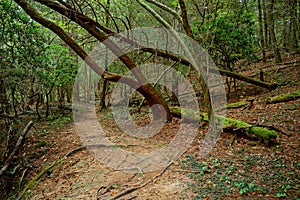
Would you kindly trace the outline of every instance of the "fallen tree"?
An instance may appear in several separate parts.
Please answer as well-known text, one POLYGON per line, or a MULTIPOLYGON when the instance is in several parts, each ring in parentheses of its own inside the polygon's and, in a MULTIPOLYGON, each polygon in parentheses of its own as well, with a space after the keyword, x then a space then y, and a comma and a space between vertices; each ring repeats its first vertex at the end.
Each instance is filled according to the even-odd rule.
MULTIPOLYGON (((232 72, 231 71, 215 67, 209 67, 209 72, 211 73, 220 74, 220 75, 229 77, 248 83, 262 87, 270 90, 274 90, 277 88, 278 84, 276 83, 270 83, 262 81, 249 77, 243 75, 238 73, 232 72)), ((155 55, 175 61, 187 66, 191 65, 190 64, 186 59, 180 57, 169 52, 167 53, 163 51, 155 49, 144 47, 146 48, 142 48, 142 51, 151 53, 155 55)))
POLYGON ((250 99, 243 100, 239 102, 231 103, 227 104, 225 107, 228 109, 235 108, 239 108, 244 107, 251 108, 253 106, 254 98, 248 98, 250 99))
POLYGON ((271 97, 269 97, 266 101, 267 104, 277 103, 291 101, 291 100, 295 100, 300 98, 300 91, 296 91, 291 93, 286 94, 282 94, 277 96, 271 97))
MULTIPOLYGON (((272 141, 277 138, 277 133, 276 131, 267 129, 259 126, 253 125, 250 124, 239 120, 234 119, 216 115, 216 119, 223 120, 223 129, 228 129, 230 130, 244 132, 247 136, 251 138, 255 138, 259 140, 265 144, 269 144, 272 141)), ((183 115, 188 118, 192 120, 195 120, 200 121, 198 120, 208 121, 208 118, 207 113, 201 112, 200 115, 197 115, 196 111, 184 108, 174 107, 170 107, 171 114, 175 117, 179 117, 179 118, 183 115)))
POLYGON ((26 135, 32 126, 33 126, 34 122, 32 121, 30 121, 26 126, 23 131, 19 137, 17 142, 12 152, 9 156, 7 160, 5 162, 3 166, 0 171, 0 175, 1 177, 8 168, 10 164, 12 159, 13 159, 15 155, 18 151, 21 146, 26 135))

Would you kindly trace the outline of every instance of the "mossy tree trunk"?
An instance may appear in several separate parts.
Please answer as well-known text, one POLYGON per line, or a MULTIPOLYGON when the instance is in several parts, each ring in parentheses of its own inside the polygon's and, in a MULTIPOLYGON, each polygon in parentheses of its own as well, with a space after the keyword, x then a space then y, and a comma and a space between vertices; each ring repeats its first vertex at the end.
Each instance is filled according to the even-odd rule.
MULTIPOLYGON (((226 118, 222 116, 221 116, 216 115, 216 119, 223 120, 223 128, 226 129, 230 129, 244 131, 249 137, 258 139, 262 142, 266 144, 268 144, 272 141, 277 138, 277 134, 276 131, 267 129, 259 126, 254 126, 245 122, 238 120, 230 118, 226 118)), ((183 115, 191 119, 192 120, 199 120, 208 121, 208 117, 207 113, 200 113, 200 117, 198 114, 197 116, 195 111, 189 109, 185 109, 177 107, 171 107, 170 109, 173 116, 177 117, 181 117, 181 115, 183 115)))

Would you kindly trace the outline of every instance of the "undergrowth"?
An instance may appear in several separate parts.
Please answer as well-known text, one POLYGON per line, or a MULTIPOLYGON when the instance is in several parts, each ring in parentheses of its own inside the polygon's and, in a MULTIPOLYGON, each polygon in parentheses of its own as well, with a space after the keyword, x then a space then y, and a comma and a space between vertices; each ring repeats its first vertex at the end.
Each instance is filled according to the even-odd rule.
POLYGON ((195 195, 193 199, 204 199, 208 198, 219 199, 223 199, 226 197, 233 198, 246 199, 250 198, 253 199, 279 198, 284 197, 290 199, 300 199, 300 190, 300 177, 299 173, 300 167, 300 163, 296 161, 291 162, 286 160, 281 156, 276 159, 250 154, 243 157, 227 159, 220 159, 211 157, 206 160, 208 161, 196 161, 192 155, 188 155, 182 162, 182 169, 188 172, 188 177, 193 180, 188 184, 188 187, 195 195))

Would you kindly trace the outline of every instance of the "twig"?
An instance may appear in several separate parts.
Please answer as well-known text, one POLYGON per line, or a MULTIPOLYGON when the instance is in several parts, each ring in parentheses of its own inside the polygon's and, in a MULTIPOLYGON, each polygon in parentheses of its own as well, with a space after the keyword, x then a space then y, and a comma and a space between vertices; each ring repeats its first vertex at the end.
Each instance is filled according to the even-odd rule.
POLYGON ((230 142, 229 147, 229 148, 233 148, 232 147, 234 143, 237 138, 237 135, 236 132, 230 142))
POLYGON ((70 151, 63 156, 62 159, 64 159, 69 156, 87 147, 83 146, 80 146, 82 147, 79 147, 70 151))
POLYGON ((19 194, 16 200, 18 200, 22 198, 22 197, 26 192, 26 191, 31 189, 35 186, 36 186, 38 180, 46 173, 51 170, 57 165, 60 163, 69 156, 76 152, 77 152, 82 149, 86 147, 82 146, 81 147, 74 149, 64 155, 62 158, 55 161, 49 166, 45 168, 32 179, 31 180, 24 188, 19 194))
POLYGON ((22 182, 28 169, 27 167, 23 172, 18 184, 18 192, 21 188, 22 182))
POLYGON ((189 173, 200 173, 204 171, 205 170, 172 170, 172 172, 176 172, 189 173))
POLYGON ((126 200, 131 200, 137 198, 137 196, 132 196, 134 197, 130 197, 129 199, 126 200))
POLYGON ((97 190, 96 196, 96 200, 100 199, 99 198, 99 193, 102 189, 106 189, 100 194, 102 195, 106 194, 108 192, 113 188, 112 185, 106 186, 100 185, 102 186, 98 188, 100 189, 97 190))
POLYGON ((30 129, 32 126, 34 122, 32 121, 30 121, 26 126, 18 139, 17 143, 16 143, 15 147, 12 152, 8 158, 5 162, 4 166, 1 168, 0 172, 0 176, 2 176, 2 175, 7 169, 10 163, 10 162, 13 158, 17 152, 21 145, 27 133, 30 129))
POLYGON ((172 160, 162 171, 151 179, 146 182, 145 183, 138 186, 132 187, 125 190, 124 190, 116 195, 108 199, 111 200, 115 200, 123 196, 133 192, 138 189, 145 187, 147 185, 152 182, 160 176, 173 164, 175 163, 172 160))
MULTIPOLYGON (((155 87, 161 79, 169 70, 175 66, 178 62, 176 62, 174 63, 162 72, 162 74, 158 77, 153 86, 155 87)), ((141 107, 143 104, 145 100, 145 98, 143 98, 138 107, 137 110, 140 111, 141 107)))

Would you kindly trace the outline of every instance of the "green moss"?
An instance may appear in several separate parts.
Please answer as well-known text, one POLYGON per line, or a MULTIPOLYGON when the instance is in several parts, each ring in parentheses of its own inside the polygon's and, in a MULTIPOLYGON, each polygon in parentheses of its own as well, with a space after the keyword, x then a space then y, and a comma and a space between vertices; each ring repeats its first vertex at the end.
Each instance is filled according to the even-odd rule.
POLYGON ((300 91, 296 91, 288 94, 282 94, 277 96, 271 97, 267 99, 267 103, 277 103, 286 101, 295 100, 300 98, 300 91))
MULTIPOLYGON (((278 136, 277 135, 276 131, 266 129, 262 127, 252 125, 242 121, 217 115, 216 114, 216 119, 223 121, 223 126, 224 128, 228 128, 230 127, 236 129, 241 129, 245 130, 248 135, 251 136, 255 137, 261 140, 265 143, 268 144, 270 139, 274 139, 278 136)), ((203 113, 197 114, 197 112, 189 109, 176 107, 170 107, 171 113, 176 116, 178 117, 182 115, 186 117, 191 118, 195 120, 199 120, 208 121, 208 118, 207 113, 203 113)))
POLYGON ((247 105, 247 101, 244 100, 239 102, 233 103, 231 103, 226 105, 226 108, 239 108, 247 105))
POLYGON ((249 133, 251 133, 265 140, 273 139, 277 137, 277 135, 276 131, 272 130, 269 130, 262 127, 255 126, 253 127, 249 127, 248 129, 249 133))
POLYGON ((42 141, 38 142, 35 146, 35 148, 38 148, 46 146, 47 144, 45 141, 42 141))

